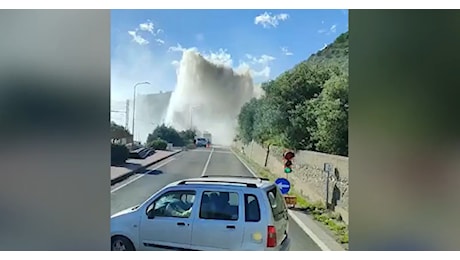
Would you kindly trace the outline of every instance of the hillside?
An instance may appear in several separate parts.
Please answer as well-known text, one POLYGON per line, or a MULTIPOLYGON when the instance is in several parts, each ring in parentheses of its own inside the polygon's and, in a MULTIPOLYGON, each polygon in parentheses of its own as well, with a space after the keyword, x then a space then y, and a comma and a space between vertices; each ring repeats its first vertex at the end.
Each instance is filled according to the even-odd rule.
POLYGON ((334 63, 339 64, 342 70, 348 71, 348 65, 349 37, 349 33, 347 32, 342 34, 331 44, 327 46, 323 49, 312 55, 309 58, 306 62, 313 64, 327 64, 334 63))
POLYGON ((242 107, 238 118, 239 128, 238 138, 246 143, 254 140, 262 144, 273 144, 293 149, 305 149, 340 155, 348 156, 348 31, 338 37, 333 43, 282 74, 274 80, 262 84, 265 94, 261 99, 253 99, 242 107))

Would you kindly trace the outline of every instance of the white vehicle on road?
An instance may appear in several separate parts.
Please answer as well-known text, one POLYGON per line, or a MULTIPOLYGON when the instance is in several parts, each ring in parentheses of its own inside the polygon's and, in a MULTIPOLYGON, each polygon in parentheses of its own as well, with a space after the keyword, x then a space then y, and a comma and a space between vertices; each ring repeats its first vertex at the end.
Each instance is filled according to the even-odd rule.
POLYGON ((133 208, 125 210, 115 214, 111 217, 111 251, 154 250, 183 250, 214 251, 218 250, 257 251, 269 250, 280 251, 288 251, 290 247, 290 239, 288 235, 288 213, 284 199, 276 185, 265 179, 250 177, 203 176, 203 177, 178 181, 168 185, 153 195, 143 203, 133 208))
POLYGON ((206 147, 208 144, 208 140, 205 138, 196 138, 196 147, 206 147))

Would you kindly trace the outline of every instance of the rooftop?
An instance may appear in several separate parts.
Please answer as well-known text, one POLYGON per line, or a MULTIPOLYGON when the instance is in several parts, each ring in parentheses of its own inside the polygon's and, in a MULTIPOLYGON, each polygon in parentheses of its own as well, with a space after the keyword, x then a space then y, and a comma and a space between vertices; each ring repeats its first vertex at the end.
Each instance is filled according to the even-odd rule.
POLYGON ((268 179, 262 178, 258 178, 251 176, 220 176, 214 175, 212 176, 204 176, 197 178, 185 179, 174 183, 173 185, 196 184, 212 184, 210 183, 225 185, 246 185, 247 187, 251 187, 258 188, 270 185, 271 183, 268 179))

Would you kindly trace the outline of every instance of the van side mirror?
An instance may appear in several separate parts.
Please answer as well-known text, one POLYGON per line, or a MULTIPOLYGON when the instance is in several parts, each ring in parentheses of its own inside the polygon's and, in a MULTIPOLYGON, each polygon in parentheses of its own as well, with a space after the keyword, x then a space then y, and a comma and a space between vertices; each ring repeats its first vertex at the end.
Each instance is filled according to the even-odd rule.
POLYGON ((153 219, 155 216, 155 205, 154 203, 149 211, 148 210, 146 214, 148 219, 153 219))

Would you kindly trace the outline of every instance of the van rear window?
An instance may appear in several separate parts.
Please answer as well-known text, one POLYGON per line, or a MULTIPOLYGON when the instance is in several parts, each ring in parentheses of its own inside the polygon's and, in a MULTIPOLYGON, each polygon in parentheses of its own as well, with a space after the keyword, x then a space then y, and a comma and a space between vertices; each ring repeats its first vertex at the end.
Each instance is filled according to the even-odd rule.
POLYGON ((258 200, 256 196, 252 194, 246 194, 244 195, 245 199, 245 221, 248 222, 259 222, 261 217, 260 208, 258 200))
POLYGON ((267 191, 267 196, 269 200, 275 221, 279 221, 281 219, 285 217, 286 211, 286 207, 285 203, 284 198, 275 185, 273 188, 267 191))

